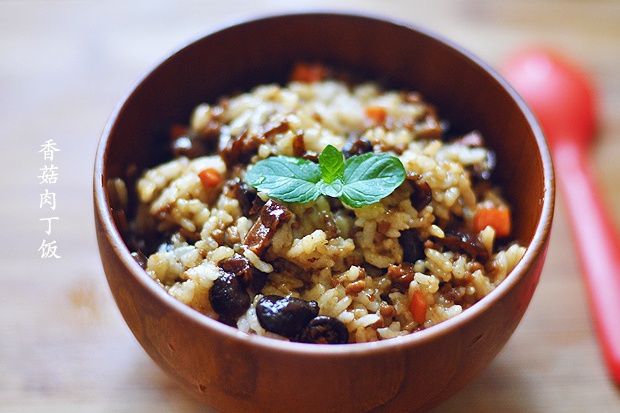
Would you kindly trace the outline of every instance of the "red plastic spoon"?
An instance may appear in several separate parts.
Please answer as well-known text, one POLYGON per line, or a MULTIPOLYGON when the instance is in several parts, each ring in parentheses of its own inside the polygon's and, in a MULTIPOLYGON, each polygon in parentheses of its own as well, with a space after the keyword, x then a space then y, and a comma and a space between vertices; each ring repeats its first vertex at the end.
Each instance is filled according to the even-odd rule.
POLYGON ((596 120, 595 99, 593 89, 581 71, 569 62, 558 56, 542 50, 529 50, 518 54, 507 61, 502 70, 505 77, 521 95, 537 117, 550 145, 556 170, 556 176, 565 200, 574 238, 578 248, 582 273, 585 279, 589 299, 605 362, 614 381, 620 386, 620 243, 612 222, 603 208, 588 167, 587 150, 594 136, 596 120))

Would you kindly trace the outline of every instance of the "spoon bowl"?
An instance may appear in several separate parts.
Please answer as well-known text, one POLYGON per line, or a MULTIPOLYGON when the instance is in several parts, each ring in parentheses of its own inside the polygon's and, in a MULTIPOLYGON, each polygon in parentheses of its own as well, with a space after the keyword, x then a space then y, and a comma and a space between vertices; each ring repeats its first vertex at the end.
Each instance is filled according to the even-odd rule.
POLYGON ((547 138, 552 147, 564 142, 585 146, 590 144, 595 135, 597 111, 593 88, 590 81, 583 72, 573 64, 558 54, 540 49, 521 52, 512 57, 506 64, 502 72, 511 83, 524 98, 536 115, 547 138))

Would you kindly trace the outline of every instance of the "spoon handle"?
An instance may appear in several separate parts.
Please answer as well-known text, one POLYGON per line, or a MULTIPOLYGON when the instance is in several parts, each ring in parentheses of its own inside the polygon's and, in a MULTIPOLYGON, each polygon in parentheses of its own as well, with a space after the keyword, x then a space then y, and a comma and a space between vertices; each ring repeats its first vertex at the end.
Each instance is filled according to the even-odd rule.
POLYGON ((613 225, 603 208, 588 167, 583 147, 564 139, 553 148, 554 161, 557 172, 556 177, 559 181, 572 226, 573 235, 579 251, 580 263, 586 286, 589 300, 604 359, 613 380, 620 386, 620 242, 613 225))

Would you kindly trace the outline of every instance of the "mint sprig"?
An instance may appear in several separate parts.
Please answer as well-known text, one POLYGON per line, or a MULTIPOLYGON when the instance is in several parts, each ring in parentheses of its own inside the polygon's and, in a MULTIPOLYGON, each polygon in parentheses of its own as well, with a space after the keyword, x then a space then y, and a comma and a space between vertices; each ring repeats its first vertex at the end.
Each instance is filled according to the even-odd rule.
POLYGON ((341 152, 332 145, 328 145, 320 155, 318 165, 305 159, 283 156, 274 156, 257 162, 247 173, 247 181, 258 190, 266 193, 271 197, 287 202, 305 203, 314 201, 321 195, 337 198, 354 209, 376 203, 393 192, 405 180, 406 172, 401 160, 386 153, 369 153, 350 157, 345 161, 341 152))

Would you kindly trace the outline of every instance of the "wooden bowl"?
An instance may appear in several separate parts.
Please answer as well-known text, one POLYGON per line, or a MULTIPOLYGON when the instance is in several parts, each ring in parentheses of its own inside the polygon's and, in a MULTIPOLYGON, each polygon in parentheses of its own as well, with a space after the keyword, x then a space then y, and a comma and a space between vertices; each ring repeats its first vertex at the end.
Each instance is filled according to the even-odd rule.
POLYGON ((130 329, 152 359, 182 387, 208 405, 222 411, 257 412, 321 411, 358 412, 374 409, 381 411, 413 411, 426 409, 445 400, 471 380, 495 357, 518 325, 537 286, 548 243, 554 205, 554 185, 552 165, 546 143, 533 115, 511 87, 488 66, 458 46, 413 26, 366 16, 326 13, 310 13, 267 17, 216 30, 184 47, 157 65, 129 92, 112 115, 102 135, 94 171, 95 220, 101 257, 111 291, 130 329), (392 86, 421 92, 452 125, 452 131, 480 130, 497 154, 498 166, 494 178, 513 207, 516 238, 529 248, 520 263, 494 291, 460 315, 431 328, 400 338, 379 342, 332 346, 295 343, 248 335, 202 315, 169 295, 135 262, 121 236, 125 212, 119 209, 106 185, 117 177, 131 181, 132 173, 162 161, 160 151, 170 124, 187 122, 194 106, 265 82, 283 81, 296 61, 319 61, 379 80, 387 80, 392 86))

